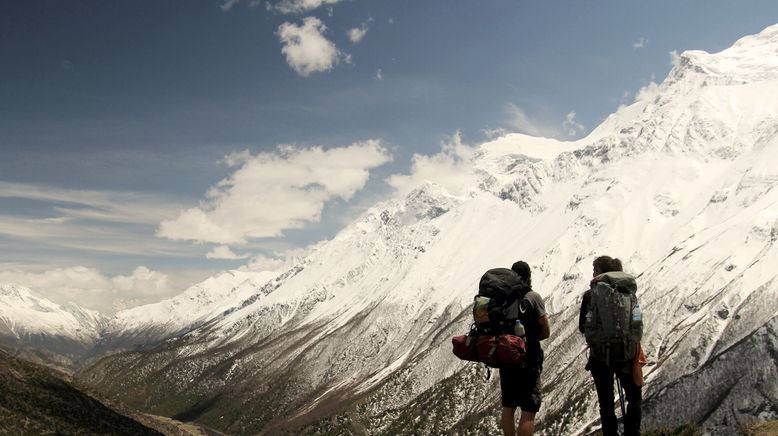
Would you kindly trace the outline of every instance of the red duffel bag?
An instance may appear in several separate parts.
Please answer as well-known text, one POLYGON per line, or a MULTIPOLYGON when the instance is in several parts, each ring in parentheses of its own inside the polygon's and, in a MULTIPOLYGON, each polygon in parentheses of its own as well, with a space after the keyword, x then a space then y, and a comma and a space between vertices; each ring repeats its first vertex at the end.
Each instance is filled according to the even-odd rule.
POLYGON ((487 335, 477 336, 467 336, 469 335, 456 336, 452 338, 453 350, 454 354, 459 358, 463 360, 482 362, 491 367, 497 368, 521 364, 524 360, 526 352, 526 345, 524 340, 520 336, 506 335, 496 336, 487 335))
POLYGON ((476 342, 477 337, 466 335, 461 335, 452 337, 453 352, 460 360, 478 361, 476 342))

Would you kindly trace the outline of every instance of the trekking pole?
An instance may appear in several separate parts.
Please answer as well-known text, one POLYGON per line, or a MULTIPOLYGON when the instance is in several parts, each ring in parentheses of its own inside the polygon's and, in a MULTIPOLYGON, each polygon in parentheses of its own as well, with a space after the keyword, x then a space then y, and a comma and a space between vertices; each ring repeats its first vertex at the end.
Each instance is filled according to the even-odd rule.
POLYGON ((619 394, 619 398, 622 415, 622 418, 625 418, 625 409, 624 402, 623 393, 619 377, 617 376, 616 378, 618 394, 619 394))

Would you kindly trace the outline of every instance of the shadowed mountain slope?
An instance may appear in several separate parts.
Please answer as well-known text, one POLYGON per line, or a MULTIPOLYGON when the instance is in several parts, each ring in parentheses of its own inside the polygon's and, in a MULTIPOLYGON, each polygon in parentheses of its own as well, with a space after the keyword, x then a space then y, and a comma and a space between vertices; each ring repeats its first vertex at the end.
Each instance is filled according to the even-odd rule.
POLYGON ((159 435, 163 434, 144 426, 130 418, 120 414, 80 391, 63 379, 63 375, 45 367, 18 359, 0 349, 0 434, 17 434, 22 435, 45 434, 74 434, 85 435, 110 434, 159 435))

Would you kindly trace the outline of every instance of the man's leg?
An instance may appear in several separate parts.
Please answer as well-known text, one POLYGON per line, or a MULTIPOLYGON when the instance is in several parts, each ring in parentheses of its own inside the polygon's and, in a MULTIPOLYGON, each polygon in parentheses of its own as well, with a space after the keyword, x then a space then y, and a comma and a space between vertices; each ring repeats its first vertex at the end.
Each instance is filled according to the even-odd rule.
POLYGON ((619 373, 618 376, 625 393, 627 403, 626 414, 624 421, 624 432, 625 436, 638 436, 640 433, 641 419, 642 387, 635 384, 633 379, 632 374, 619 373))
POLYGON ((603 363, 592 360, 591 371, 598 397, 603 436, 618 436, 618 427, 614 407, 614 394, 613 387, 614 373, 603 363))
POLYGON ((517 436, 532 436, 534 433, 534 422, 535 412, 523 412, 522 410, 518 427, 517 436))
MULTIPOLYGON (((501 421, 501 425, 503 432, 504 436, 516 436, 515 408, 509 407, 503 407, 502 410, 501 421)), ((522 412, 522 419, 524 414, 522 412)))

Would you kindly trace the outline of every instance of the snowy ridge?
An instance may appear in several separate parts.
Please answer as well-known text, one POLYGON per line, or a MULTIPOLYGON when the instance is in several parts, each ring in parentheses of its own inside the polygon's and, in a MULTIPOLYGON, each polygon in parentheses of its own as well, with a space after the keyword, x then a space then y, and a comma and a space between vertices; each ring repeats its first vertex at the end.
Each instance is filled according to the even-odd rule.
POLYGON ((120 311, 111 319, 101 335, 109 338, 129 332, 135 333, 150 329, 161 331, 166 335, 172 335, 191 328, 217 316, 226 310, 238 305, 253 295, 257 289, 276 276, 275 272, 248 272, 232 270, 207 279, 202 282, 192 286, 177 296, 157 303, 140 306, 120 311))
POLYGON ((27 288, 9 284, 0 284, 0 323, 4 326, 4 330, 11 333, 17 338, 32 335, 48 335, 65 337, 91 344, 97 337, 102 327, 107 320, 105 316, 97 312, 80 307, 74 304, 58 305, 46 299, 36 296, 27 288))

